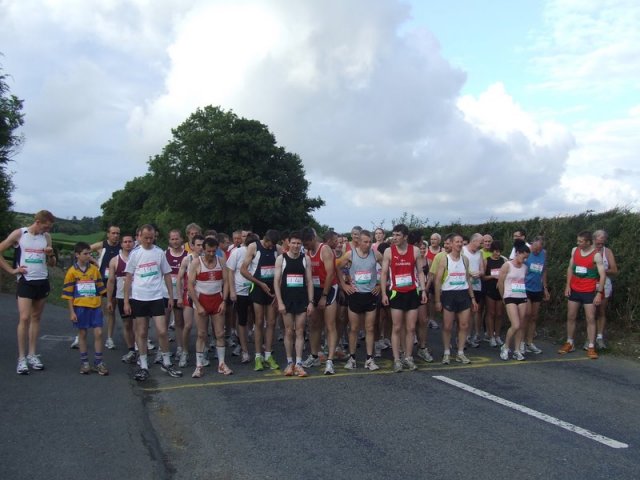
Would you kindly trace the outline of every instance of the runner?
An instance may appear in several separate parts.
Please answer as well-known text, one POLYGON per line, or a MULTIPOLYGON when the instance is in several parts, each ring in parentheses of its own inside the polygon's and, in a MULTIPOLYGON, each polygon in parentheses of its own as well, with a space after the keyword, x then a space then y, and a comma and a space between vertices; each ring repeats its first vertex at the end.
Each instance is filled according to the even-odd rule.
POLYGON ((24 376, 29 373, 29 368, 36 370, 43 370, 44 366, 37 352, 37 340, 39 336, 41 316, 50 290, 47 266, 53 267, 56 262, 49 233, 55 220, 53 214, 46 210, 42 210, 35 214, 34 223, 28 227, 17 228, 0 245, 0 266, 11 275, 17 275, 18 280, 16 293, 19 318, 17 329, 18 357, 16 372, 24 376), (5 250, 14 247, 17 268, 13 268, 5 261, 3 254, 5 250))
POLYGON ((187 239, 184 245, 184 249, 189 253, 191 253, 191 247, 193 243, 193 238, 197 235, 202 235, 202 229, 197 223, 191 223, 185 227, 185 232, 187 239))
POLYGON ((460 234, 453 234, 449 237, 451 249, 450 253, 444 255, 440 254, 433 260, 437 268, 434 276, 435 288, 436 311, 443 311, 443 323, 442 334, 444 350, 442 364, 450 364, 451 332, 456 316, 458 320, 457 362, 465 364, 472 363, 464 353, 464 346, 467 338, 471 316, 471 311, 477 312, 478 308, 472 285, 472 280, 469 270, 468 260, 462 255, 463 239, 460 234))
MULTIPOLYGON (((618 275, 618 269, 614 254, 611 249, 606 247, 608 236, 607 232, 603 230, 598 230, 593 234, 594 244, 599 253, 601 254, 607 277, 605 282, 604 295, 600 304, 596 308, 596 347, 599 349, 606 349, 606 345, 604 341, 604 332, 606 325, 606 308, 612 295, 612 282, 611 277, 618 275)), ((585 344, 585 349, 589 347, 585 344)))
POLYGON ((544 249, 544 237, 540 236, 536 236, 533 240, 530 247, 530 253, 525 263, 528 268, 525 281, 528 301, 527 306, 527 313, 524 331, 525 339, 524 337, 525 345, 520 345, 520 351, 524 347, 527 353, 541 354, 542 350, 536 346, 533 342, 535 336, 537 321, 539 314, 540 305, 543 300, 548 301, 550 297, 548 289, 546 263, 546 252, 544 249))
POLYGON ((342 288, 347 296, 350 327, 349 338, 349 358, 345 366, 346 369, 352 370, 356 368, 356 355, 358 327, 364 321, 366 340, 366 355, 365 368, 372 371, 380 369, 373 359, 374 351, 376 313, 380 288, 377 276, 377 265, 382 264, 382 255, 378 252, 373 250, 371 245, 372 235, 368 230, 361 230, 358 247, 352 250, 350 270, 349 275, 352 280, 352 284, 343 283, 342 288))
MULTIPOLYGON (((120 240, 120 228, 115 225, 110 225, 107 231, 107 238, 101 242, 96 242, 90 246, 92 252, 99 252, 99 255, 97 264, 101 275, 105 283, 108 281, 109 270, 109 266, 111 259, 117 256, 121 249, 120 240)), ((105 342, 105 347, 111 350, 116 348, 115 344, 113 340, 113 335, 115 323, 115 313, 108 310, 108 303, 114 299, 105 297, 102 303, 103 314, 107 320, 107 338, 105 342)))
MULTIPOLYGON (((135 324, 136 338, 139 351, 139 358, 140 368, 134 373, 134 379, 138 381, 146 381, 149 376, 147 344, 149 324, 149 317, 153 318, 162 354, 162 361, 161 370, 173 377, 179 377, 183 374, 172 365, 165 319, 165 312, 162 284, 163 280, 171 297, 173 288, 171 281, 171 270, 163 250, 153 244, 155 236, 155 229, 152 225, 146 224, 141 227, 139 248, 135 248, 131 253, 125 269, 126 274, 124 288, 124 313, 133 315, 135 324)), ((168 308, 172 308, 171 302, 168 308)))
POLYGON ((482 313, 484 306, 484 297, 483 299, 481 276, 485 269, 484 261, 481 250, 483 239, 483 235, 479 233, 475 233, 470 237, 468 245, 464 246, 462 251, 464 256, 467 257, 470 272, 472 279, 472 286, 478 307, 477 311, 472 313, 472 327, 475 333, 467 339, 469 346, 476 348, 479 347, 483 334, 483 324, 482 313))
POLYGON ((525 263, 530 252, 529 248, 523 240, 518 239, 514 242, 515 258, 507 262, 501 267, 497 287, 503 299, 510 323, 510 327, 506 334, 504 344, 501 348, 500 355, 501 360, 509 360, 509 348, 513 343, 513 359, 521 361, 526 359, 520 348, 520 343, 524 337, 523 329, 527 312, 527 296, 525 282, 527 267, 525 263))
POLYGON ((133 317, 124 313, 124 282, 126 275, 125 270, 129 255, 134 245, 134 240, 132 235, 123 235, 121 238, 121 249, 118 255, 109 261, 109 273, 107 285, 108 310, 114 313, 117 306, 123 325, 123 335, 128 351, 121 359, 124 363, 132 364, 136 362, 137 357, 135 349, 135 337, 133 329, 133 317))
POLYGON ((224 282, 224 270, 225 260, 217 255, 219 244, 215 238, 207 237, 204 241, 204 255, 199 257, 197 261, 191 262, 188 272, 188 291, 197 315, 196 367, 191 378, 201 378, 204 374, 204 354, 206 346, 209 321, 210 317, 216 339, 216 348, 218 360, 218 373, 225 375, 232 375, 232 371, 225 362, 224 316, 225 300, 228 296, 228 283, 224 282))
POLYGON ((485 234, 482 239, 482 243, 483 247, 481 251, 482 255, 485 260, 492 256, 493 252, 492 250, 493 238, 490 234, 485 234))
POLYGON ((503 307, 502 297, 497 287, 500 270, 505 262, 505 258, 501 255, 502 249, 502 242, 496 240, 491 243, 490 249, 493 254, 485 260, 485 269, 483 277, 483 288, 485 296, 486 314, 485 318, 486 324, 486 332, 489 337, 489 342, 491 347, 502 346, 503 344, 500 335, 502 325, 503 307))
MULTIPOLYGON (((190 342, 194 318, 194 314, 193 303, 188 292, 188 271, 189 265, 200 258, 203 248, 204 237, 200 234, 196 234, 189 240, 191 252, 182 260, 176 282, 176 288, 179 293, 177 304, 182 309, 184 323, 182 340, 183 350, 179 358, 179 368, 185 368, 188 364, 189 360, 190 342)), ((204 366, 209 366, 208 360, 205 357, 204 366)))
POLYGON ((305 256, 301 254, 302 242, 302 232, 291 232, 288 237, 288 251, 277 258, 275 266, 274 289, 278 305, 278 309, 283 318, 285 329, 285 336, 284 341, 287 360, 287 366, 284 371, 285 376, 296 375, 303 378, 308 375, 303 367, 302 359, 304 344, 305 318, 312 315, 313 307, 313 284, 311 264, 305 256), (295 344, 296 361, 294 365, 293 358, 294 344, 293 340, 294 330, 296 335, 295 344))
POLYGON ((592 359, 597 359, 598 355, 595 348, 596 325, 595 314, 595 309, 602 301, 603 293, 606 280, 606 275, 602 256, 593 245, 592 235, 590 231, 583 231, 578 234, 577 241, 577 247, 573 248, 567 272, 567 280, 565 290, 565 295, 568 299, 567 314, 567 341, 557 353, 564 354, 575 351, 574 338, 577 315, 581 304, 583 306, 587 327, 588 345, 587 356, 592 359))
POLYGON ((379 227, 375 229, 374 234, 375 244, 374 242, 371 248, 375 251, 377 252, 378 250, 379 245, 383 242, 384 242, 385 234, 385 230, 380 227, 379 227))
POLYGON ((255 371, 263 371, 265 361, 272 370, 280 369, 272 354, 272 350, 276 320, 276 311, 274 302, 275 294, 273 290, 273 283, 275 271, 275 259, 280 252, 277 243, 279 239, 279 233, 275 230, 267 230, 263 239, 248 246, 245 258, 241 267, 241 274, 253 284, 250 290, 250 298, 253 303, 255 316, 255 371), (264 347, 264 358, 262 355, 264 347))
POLYGON ((407 243, 409 231, 406 225, 401 224, 393 227, 392 233, 393 245, 384 252, 381 276, 381 285, 386 285, 387 278, 390 277, 390 296, 384 288, 381 293, 382 304, 390 306, 393 326, 392 337, 392 347, 394 359, 393 371, 397 373, 402 371, 403 365, 410 370, 416 370, 416 366, 413 360, 412 351, 419 305, 428 301, 424 275, 422 266, 424 261, 420 256, 418 248, 407 243), (405 359, 401 361, 400 349, 402 341, 400 337, 404 327, 405 359), (417 285, 422 293, 419 298, 417 285))
POLYGON ((336 258, 333 248, 337 242, 337 234, 332 231, 325 232, 322 243, 318 241, 315 230, 307 226, 302 232, 302 240, 306 253, 308 262, 311 266, 314 295, 313 298, 315 307, 311 313, 309 327, 310 355, 302 365, 307 368, 320 365, 321 341, 322 328, 325 327, 327 346, 327 359, 324 374, 334 374, 333 362, 338 340, 336 325, 338 282, 336 268, 336 258))
POLYGON ((176 356, 179 360, 183 351, 183 340, 184 322, 183 309, 178 303, 178 299, 181 294, 177 288, 177 281, 180 268, 183 260, 187 257, 188 253, 183 245, 183 240, 179 230, 174 229, 169 232, 168 240, 169 246, 165 252, 168 264, 171 268, 171 279, 173 287, 173 298, 169 298, 169 294, 165 288, 164 295, 165 303, 173 302, 173 307, 165 309, 165 323, 169 327, 171 315, 173 313, 176 343, 177 343, 176 356))

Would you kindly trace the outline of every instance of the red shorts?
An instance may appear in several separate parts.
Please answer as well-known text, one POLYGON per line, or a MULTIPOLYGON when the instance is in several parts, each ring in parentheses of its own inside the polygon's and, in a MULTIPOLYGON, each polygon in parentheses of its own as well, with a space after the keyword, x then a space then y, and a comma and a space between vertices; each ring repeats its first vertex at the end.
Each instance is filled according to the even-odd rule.
POLYGON ((183 307, 186 307, 193 308, 193 303, 191 299, 188 294, 188 292, 189 291, 185 290, 183 292, 183 307))
POLYGON ((198 301, 205 310, 208 315, 213 315, 217 314, 223 301, 223 297, 221 293, 211 295, 199 294, 198 301))

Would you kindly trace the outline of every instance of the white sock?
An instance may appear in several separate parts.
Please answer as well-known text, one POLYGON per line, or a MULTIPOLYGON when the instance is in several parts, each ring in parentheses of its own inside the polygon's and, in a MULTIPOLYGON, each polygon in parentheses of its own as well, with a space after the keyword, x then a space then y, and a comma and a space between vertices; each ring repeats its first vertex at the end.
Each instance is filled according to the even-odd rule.
POLYGON ((141 368, 144 369, 148 369, 148 364, 147 355, 141 355, 143 354, 139 355, 140 365, 141 368))
POLYGON ((224 347, 216 347, 217 354, 219 362, 219 364, 221 364, 225 363, 225 352, 226 348, 224 347))

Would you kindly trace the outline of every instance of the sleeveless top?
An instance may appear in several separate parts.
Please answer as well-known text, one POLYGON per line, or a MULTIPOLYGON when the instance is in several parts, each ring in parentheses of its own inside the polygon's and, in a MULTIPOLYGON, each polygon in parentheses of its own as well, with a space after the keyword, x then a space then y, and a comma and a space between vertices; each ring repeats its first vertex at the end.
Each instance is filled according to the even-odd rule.
MULTIPOLYGON (((325 288, 327 273, 324 263, 321 258, 321 251, 325 243, 320 243, 318 246, 314 255, 309 252, 309 257, 311 262, 312 274, 314 288, 325 288)), ((336 265, 336 256, 332 249, 330 249, 333 255, 334 271, 334 277, 332 281, 332 286, 338 284, 337 275, 335 275, 336 265)))
POLYGON ((542 292, 543 288, 542 277, 545 266, 546 252, 543 248, 538 254, 531 252, 524 264, 527 265, 528 269, 525 279, 526 290, 530 292, 542 292))
POLYGON ((20 250, 19 260, 18 265, 26 267, 27 271, 23 274, 18 274, 18 279, 21 277, 28 281, 37 280, 43 280, 48 278, 48 272, 46 262, 46 255, 44 250, 47 246, 47 238, 42 234, 33 235, 29 232, 27 227, 22 227, 22 234, 18 243, 20 250))
POLYGON ((216 255, 216 265, 212 268, 207 267, 202 257, 199 257, 200 265, 200 272, 196 275, 195 289, 198 294, 213 295, 222 292, 223 286, 223 273, 220 261, 216 255))
POLYGON ((305 275, 306 263, 305 256, 301 254, 296 258, 289 257, 288 253, 284 253, 282 265, 281 290, 284 302, 308 302, 305 275))
POLYGON ((492 279, 483 281, 483 285, 486 292, 495 292, 497 289, 497 283, 500 269, 505 262, 504 258, 501 255, 497 260, 490 257, 486 260, 485 271, 485 275, 490 275, 492 279))
MULTIPOLYGON (((171 269, 170 275, 173 288, 173 293, 174 299, 177 299, 179 295, 176 288, 177 284, 177 279, 181 264, 183 260, 188 254, 188 253, 184 248, 180 256, 175 256, 171 253, 171 249, 169 248, 165 251, 165 255, 171 269)), ((166 284, 164 290, 165 298, 167 298, 168 294, 166 290, 166 284)))
POLYGON ((107 240, 103 240, 102 249, 100 253, 98 264, 99 264, 99 270, 105 282, 108 278, 108 267, 110 262, 115 256, 119 254, 121 247, 119 243, 114 246, 110 245, 107 240))
POLYGON ((445 257, 447 264, 445 275, 442 285, 442 291, 459 291, 468 290, 469 285, 467 281, 467 270, 464 261, 462 252, 458 260, 453 260, 449 253, 445 257))
POLYGON ((277 249, 275 246, 269 250, 263 246, 261 241, 256 241, 258 259, 255 271, 253 273, 254 277, 272 287, 273 283, 275 270, 275 264, 277 249))
POLYGON ((126 275, 125 271, 126 265, 126 261, 122 257, 120 252, 117 257, 118 257, 115 274, 116 278, 116 293, 115 295, 117 299, 124 299, 124 282, 126 275))
POLYGON ((599 274, 594 260, 597 250, 595 249, 589 254, 586 256, 581 255, 579 248, 576 248, 573 257, 573 274, 570 281, 570 288, 576 292, 583 293, 591 293, 596 291, 596 287, 599 279, 599 274))
POLYGON ((374 289, 378 282, 377 275, 377 263, 374 250, 372 248, 366 257, 362 257, 357 253, 357 249, 353 249, 352 251, 350 271, 351 283, 359 293, 369 293, 374 289))
POLYGON ((516 267, 512 262, 508 262, 509 267, 504 284, 504 298, 527 298, 525 284, 525 278, 527 271, 527 267, 524 263, 521 267, 516 267))
POLYGON ((391 249, 390 276, 390 289, 399 292, 408 292, 416 290, 416 275, 414 249, 413 245, 407 245, 407 250, 404 254, 400 254, 396 245, 392 245, 391 249))

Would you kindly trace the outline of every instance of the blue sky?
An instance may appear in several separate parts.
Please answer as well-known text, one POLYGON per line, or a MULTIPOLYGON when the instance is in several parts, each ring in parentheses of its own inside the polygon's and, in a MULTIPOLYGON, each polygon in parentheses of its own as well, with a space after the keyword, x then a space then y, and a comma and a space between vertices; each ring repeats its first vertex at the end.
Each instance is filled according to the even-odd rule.
POLYGON ((11 91, 25 100, 25 146, 14 162, 15 208, 24 212, 48 208, 61 217, 100 215, 100 204, 130 179, 145 172, 148 157, 158 153, 170 138, 170 131, 198 107, 213 104, 267 124, 282 146, 301 155, 313 195, 322 195, 327 205, 314 214, 320 222, 345 231, 355 224, 370 226, 399 217, 404 211, 442 223, 458 220, 466 222, 570 214, 619 206, 640 207, 640 169, 638 165, 640 118, 640 4, 634 0, 454 1, 346 0, 212 0, 158 1, 6 0, 0 2, 0 40, 3 70, 11 76, 11 91), (87 171, 91 188, 68 188, 68 171, 87 171))

